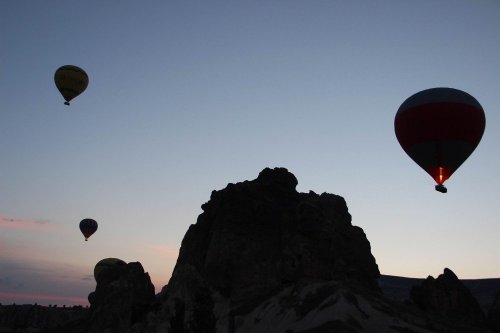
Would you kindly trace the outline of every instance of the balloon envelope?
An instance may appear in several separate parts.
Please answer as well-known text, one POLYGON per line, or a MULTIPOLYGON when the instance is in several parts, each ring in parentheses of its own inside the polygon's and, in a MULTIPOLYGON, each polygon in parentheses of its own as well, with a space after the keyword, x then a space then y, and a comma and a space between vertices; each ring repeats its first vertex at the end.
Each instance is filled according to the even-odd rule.
POLYGON ((56 70, 54 77, 54 80, 57 88, 65 99, 65 103, 63 104, 69 105, 69 101, 70 101, 83 92, 87 88, 89 80, 88 76, 84 70, 76 66, 70 65, 65 65, 56 70))
POLYGON ((98 227, 98 225, 96 221, 92 219, 86 218, 81 221, 79 225, 80 230, 84 236, 85 237, 85 241, 87 241, 90 236, 95 233, 98 227))
POLYGON ((116 258, 106 258, 99 261, 96 265, 94 269, 94 277, 97 283, 101 284, 105 284, 110 282, 118 278, 123 272, 123 270, 126 264, 123 260, 116 258))
POLYGON ((95 292, 91 292, 90 294, 89 292, 88 299, 89 304, 91 304, 92 305, 95 301, 96 295, 95 297, 95 292))
POLYGON ((405 152, 441 186, 461 165, 473 152, 481 140, 485 127, 485 115, 483 109, 477 100, 467 93, 457 89, 447 88, 432 88, 417 93, 405 100, 398 110, 395 119, 395 131, 397 139, 405 152))

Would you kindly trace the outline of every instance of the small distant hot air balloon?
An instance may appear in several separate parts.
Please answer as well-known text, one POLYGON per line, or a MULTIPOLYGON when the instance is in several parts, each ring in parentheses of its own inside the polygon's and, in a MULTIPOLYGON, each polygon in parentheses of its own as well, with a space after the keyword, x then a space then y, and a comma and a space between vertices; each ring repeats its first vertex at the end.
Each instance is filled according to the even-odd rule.
POLYGON ((81 231, 85 238, 86 242, 90 236, 95 233, 98 227, 98 225, 96 221, 87 217, 80 222, 79 227, 81 231))
POLYGON ((486 120, 483 109, 477 100, 467 93, 460 90, 449 88, 432 88, 417 93, 405 100, 398 110, 395 119, 395 134, 401 146, 408 155, 437 182, 436 190, 446 194, 447 190, 443 184, 461 165, 472 153, 479 143, 484 132, 486 120))
POLYGON ((54 77, 54 80, 57 88, 65 99, 65 105, 70 105, 69 102, 77 96, 81 94, 87 88, 89 80, 88 76, 84 70, 76 66, 70 65, 65 65, 56 70, 54 77))

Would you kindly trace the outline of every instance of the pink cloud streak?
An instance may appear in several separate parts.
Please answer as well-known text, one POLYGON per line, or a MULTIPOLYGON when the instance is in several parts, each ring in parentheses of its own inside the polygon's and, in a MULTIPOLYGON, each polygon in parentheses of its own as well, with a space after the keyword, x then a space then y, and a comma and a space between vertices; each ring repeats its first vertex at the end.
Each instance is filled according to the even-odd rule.
POLYGON ((58 230, 53 224, 48 221, 44 220, 31 220, 19 219, 11 218, 0 215, 0 229, 26 230, 29 231, 46 231, 48 232, 58 230))

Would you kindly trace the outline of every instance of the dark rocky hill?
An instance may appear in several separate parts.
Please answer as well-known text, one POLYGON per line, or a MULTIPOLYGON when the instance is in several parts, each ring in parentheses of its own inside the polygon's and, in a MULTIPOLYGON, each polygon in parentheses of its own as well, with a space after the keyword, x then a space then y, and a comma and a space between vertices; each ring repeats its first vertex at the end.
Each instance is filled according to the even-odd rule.
MULTIPOLYGON (((452 292, 447 283, 438 283, 429 287, 421 280, 421 289, 431 291, 420 295, 403 301, 387 296, 381 291, 389 289, 380 275, 368 241, 362 229, 351 224, 351 216, 342 197, 332 194, 300 193, 296 191, 297 179, 285 169, 264 169, 255 180, 229 185, 223 190, 212 192, 210 201, 202 206, 203 212, 186 233, 172 278, 159 297, 159 310, 135 331, 192 332, 437 332, 489 332, 484 315, 474 299, 458 279, 452 279, 452 292), (444 314, 433 314, 425 307, 433 295, 439 295, 441 304, 446 304, 450 310, 444 314), (474 309, 464 315, 459 323, 453 316, 461 311, 462 307, 474 309)), ((454 274, 448 271, 445 279, 454 274)))

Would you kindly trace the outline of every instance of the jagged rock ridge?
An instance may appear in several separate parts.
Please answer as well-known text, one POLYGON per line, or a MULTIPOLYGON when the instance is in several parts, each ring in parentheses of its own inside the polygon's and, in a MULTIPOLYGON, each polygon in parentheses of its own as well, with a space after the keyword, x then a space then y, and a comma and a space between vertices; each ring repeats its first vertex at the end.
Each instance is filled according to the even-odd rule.
POLYGON ((436 279, 430 276, 419 286, 416 286, 411 289, 410 298, 419 308, 431 315, 439 317, 459 325, 467 327, 486 327, 485 316, 479 304, 466 287, 450 269, 445 268, 443 274, 439 275, 436 279))
POLYGON ((229 184, 224 190, 212 192, 210 201, 202 206, 203 211, 196 224, 190 227, 182 244, 178 261, 169 285, 173 287, 178 280, 184 281, 176 277, 187 267, 195 269, 211 288, 234 300, 265 294, 284 284, 306 279, 332 279, 355 280, 368 288, 377 289, 378 268, 370 251, 370 246, 362 229, 351 225, 351 219, 344 198, 331 194, 299 193, 295 190, 297 179, 284 168, 264 169, 256 180, 235 184, 229 184))
POLYGON ((86 332, 93 333, 105 332, 106 330, 120 332, 124 332, 136 323, 144 320, 146 315, 150 310, 155 298, 154 287, 151 281, 148 273, 144 272, 142 265, 138 262, 132 262, 127 264, 123 262, 123 264, 109 267, 102 274, 103 278, 96 277, 97 283, 95 291, 89 297, 91 304, 88 316, 86 332))

